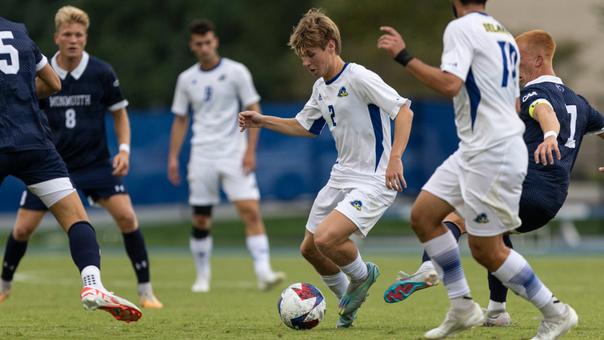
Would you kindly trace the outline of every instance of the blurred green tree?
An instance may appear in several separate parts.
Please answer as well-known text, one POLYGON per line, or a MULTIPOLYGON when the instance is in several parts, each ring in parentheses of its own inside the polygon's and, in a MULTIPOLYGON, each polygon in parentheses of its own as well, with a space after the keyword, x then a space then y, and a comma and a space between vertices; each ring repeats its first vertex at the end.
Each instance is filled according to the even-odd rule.
POLYGON ((441 0, 406 1, 338 0, 305 0, 293 1, 259 0, 255 1, 237 0, 226 1, 214 0, 199 1, 193 0, 162 1, 154 0, 77 0, 69 1, 17 0, 1 0, 0 12, 6 19, 26 23, 31 36, 47 56, 52 56, 56 48, 53 41, 54 27, 54 15, 61 6, 69 4, 80 7, 89 13, 91 20, 87 50, 92 54, 111 63, 120 77, 123 88, 133 107, 140 108, 164 108, 170 105, 176 78, 179 73, 195 62, 187 47, 189 22, 194 18, 205 17, 215 21, 221 42, 220 54, 242 62, 250 68, 257 87, 264 100, 306 100, 314 79, 300 65, 300 61, 286 45, 292 28, 310 7, 323 7, 340 27, 343 38, 343 56, 345 60, 360 63, 375 71, 406 96, 434 95, 405 72, 384 53, 376 48, 380 25, 391 25, 403 32, 412 52, 437 66, 442 48, 442 33, 451 16, 449 3, 441 0))

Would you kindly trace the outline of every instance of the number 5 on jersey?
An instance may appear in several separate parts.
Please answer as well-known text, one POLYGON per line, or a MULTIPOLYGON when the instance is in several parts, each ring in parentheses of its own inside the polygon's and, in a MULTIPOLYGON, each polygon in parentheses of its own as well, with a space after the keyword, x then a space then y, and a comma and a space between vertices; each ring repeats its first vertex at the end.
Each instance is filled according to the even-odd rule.
POLYGON ((17 74, 19 70, 20 66, 19 61, 19 55, 18 50, 14 47, 10 45, 4 44, 3 39, 13 39, 13 33, 10 31, 0 31, 0 55, 5 55, 5 57, 0 59, 0 71, 6 74, 17 74), (8 55, 8 60, 7 62, 6 55, 8 55))
POLYGON ((71 129, 75 128, 76 124, 76 111, 72 108, 71 108, 65 111, 65 125, 66 127, 71 129))

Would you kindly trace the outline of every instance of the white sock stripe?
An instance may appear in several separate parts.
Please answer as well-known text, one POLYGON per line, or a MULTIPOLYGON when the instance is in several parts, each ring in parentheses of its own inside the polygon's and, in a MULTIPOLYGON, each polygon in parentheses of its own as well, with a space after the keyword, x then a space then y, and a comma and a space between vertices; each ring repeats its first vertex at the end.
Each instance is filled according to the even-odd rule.
POLYGON ((422 244, 427 253, 430 258, 434 258, 434 257, 439 255, 452 249, 458 248, 457 242, 451 231, 447 229, 447 232, 422 244))

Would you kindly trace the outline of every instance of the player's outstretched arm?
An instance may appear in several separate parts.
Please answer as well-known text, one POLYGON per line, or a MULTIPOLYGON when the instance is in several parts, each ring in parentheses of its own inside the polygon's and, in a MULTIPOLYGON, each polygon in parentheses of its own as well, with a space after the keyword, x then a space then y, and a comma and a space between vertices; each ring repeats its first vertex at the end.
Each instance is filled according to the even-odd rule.
POLYGON ((389 162, 386 171, 386 184, 387 188, 401 192, 407 185, 404 176, 402 160, 402 156, 408 143, 412 124, 413 112, 408 104, 404 104, 400 109, 394 121, 394 137, 389 162))
POLYGON ((36 93, 39 99, 45 98, 61 90, 61 83, 60 79, 49 64, 46 64, 41 70, 37 72, 35 82, 36 89, 36 93))
POLYGON ((534 119, 539 122, 541 128, 544 134, 544 140, 537 148, 534 153, 534 159, 536 164, 544 164, 542 165, 554 164, 554 152, 556 156, 556 159, 561 160, 561 154, 559 150, 557 139, 560 129, 560 125, 555 112, 548 102, 532 104, 529 109, 529 115, 534 119))
POLYGON ((378 40, 377 47, 386 51, 397 61, 407 68, 408 71, 417 79, 435 91, 447 97, 452 98, 458 94, 463 84, 462 80, 456 76, 440 69, 426 64, 417 58, 412 56, 406 49, 406 44, 402 36, 394 28, 387 26, 383 26, 379 28, 384 34, 378 40))
POLYGON ((295 118, 282 118, 273 116, 263 115, 255 111, 244 111, 239 113, 239 125, 242 132, 247 129, 254 128, 266 128, 287 135, 307 137, 316 137, 316 135, 306 130, 295 118))
MULTIPOLYGON (((249 129, 247 136, 247 147, 243 158, 243 162, 242 166, 245 174, 248 174, 252 172, 256 169, 256 153, 257 145, 259 137, 260 129, 249 129)), ((250 111, 261 112, 259 103, 254 103, 246 107, 246 111, 250 111)))
POLYGON ((113 175, 118 176, 127 176, 129 169, 129 161, 131 137, 131 133, 130 124, 127 112, 125 108, 121 108, 112 112, 114 122, 114 126, 119 147, 118 154, 113 159, 113 175))
POLYGON ((188 127, 188 117, 185 113, 184 115, 174 115, 174 118, 171 130, 168 160, 168 179, 175 186, 180 184, 181 179, 179 169, 179 155, 188 127))

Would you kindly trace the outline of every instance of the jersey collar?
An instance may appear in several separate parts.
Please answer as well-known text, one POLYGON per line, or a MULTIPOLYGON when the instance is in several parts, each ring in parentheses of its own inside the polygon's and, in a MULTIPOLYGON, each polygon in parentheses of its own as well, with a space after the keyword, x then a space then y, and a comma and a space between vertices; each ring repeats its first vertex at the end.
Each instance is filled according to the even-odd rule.
POLYGON ((70 72, 61 68, 58 64, 57 61, 58 52, 52 57, 51 61, 51 65, 55 71, 63 81, 69 73, 73 78, 77 80, 81 77, 85 70, 89 61, 89 54, 85 51, 83 51, 83 55, 81 60, 77 67, 72 71, 70 72))
POLYGON ((341 70, 335 76, 328 80, 325 80, 325 84, 328 85, 329 85, 336 81, 345 70, 349 64, 349 63, 346 62, 341 70))
POLYGON ((563 84, 562 80, 558 77, 550 75, 543 75, 529 82, 524 86, 527 87, 536 84, 545 82, 549 82, 558 84, 563 85, 563 84))

